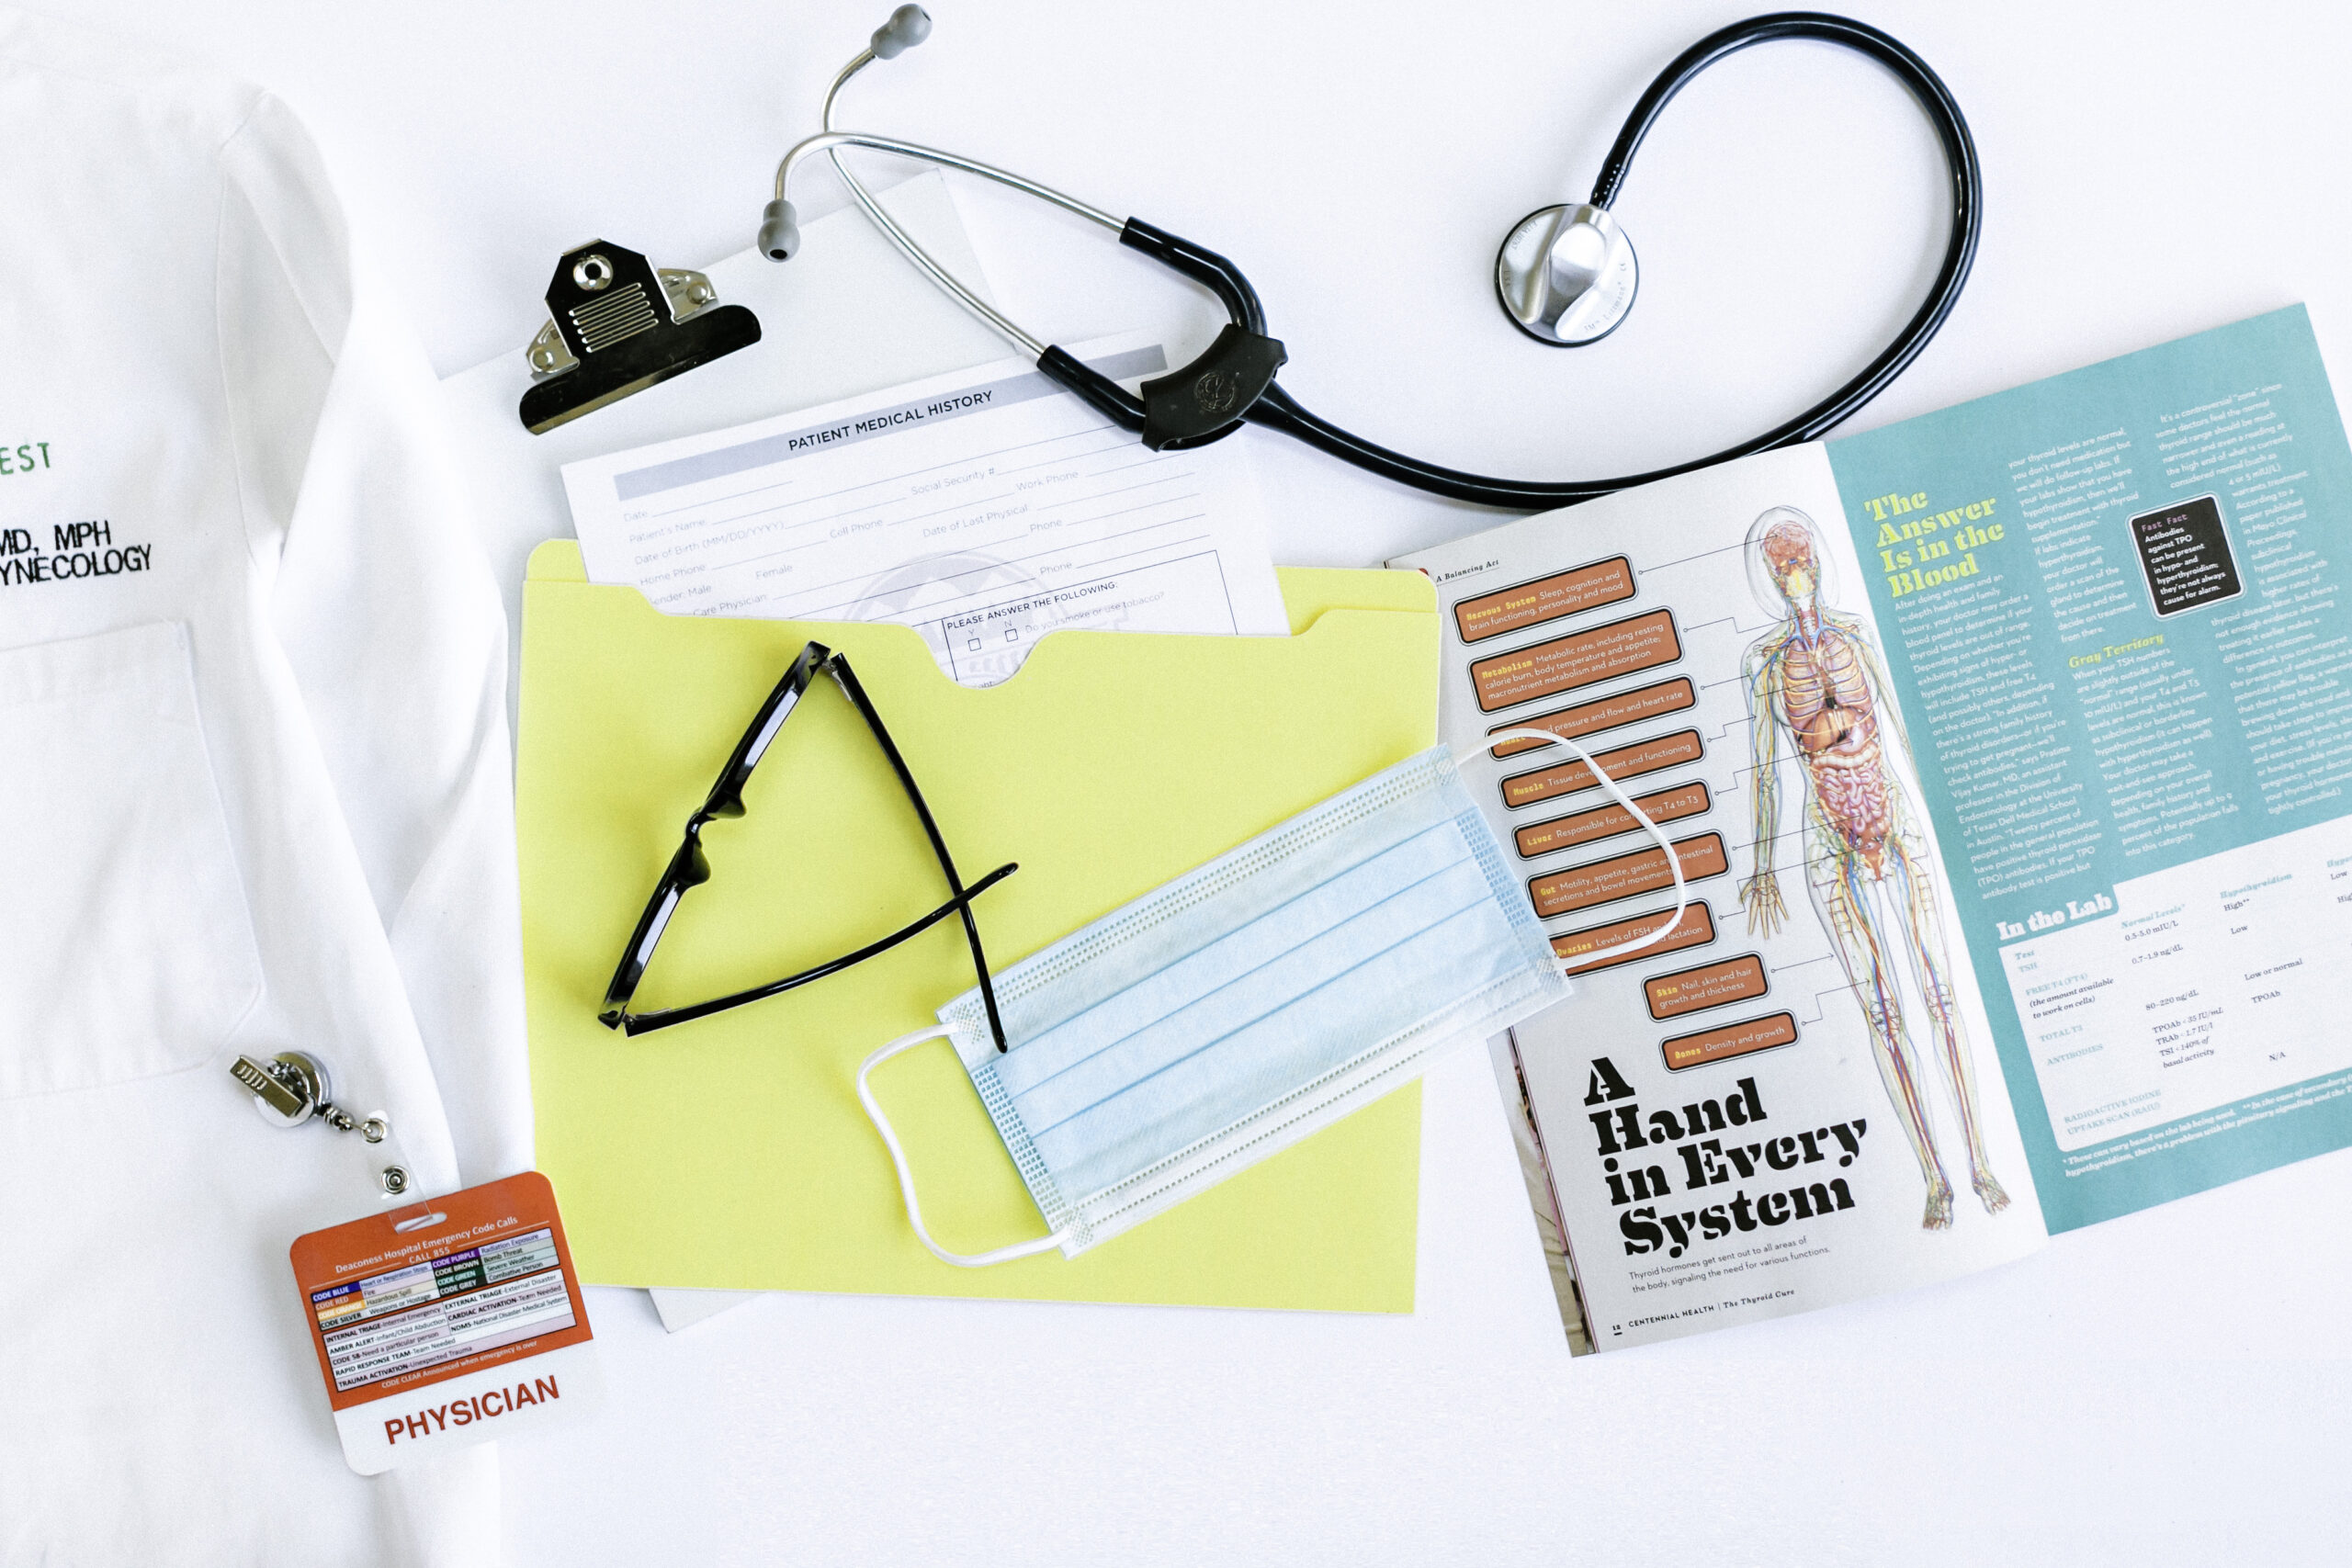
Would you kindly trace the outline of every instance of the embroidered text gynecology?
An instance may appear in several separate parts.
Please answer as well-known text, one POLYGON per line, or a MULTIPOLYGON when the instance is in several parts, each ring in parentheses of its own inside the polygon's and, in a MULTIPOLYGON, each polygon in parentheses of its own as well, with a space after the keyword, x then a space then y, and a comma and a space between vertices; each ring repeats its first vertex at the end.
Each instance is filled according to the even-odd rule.
POLYGON ((115 544, 110 520, 85 520, 50 525, 51 537, 45 549, 33 529, 20 526, 0 527, 0 588, 113 576, 148 570, 152 564, 152 544, 115 544))

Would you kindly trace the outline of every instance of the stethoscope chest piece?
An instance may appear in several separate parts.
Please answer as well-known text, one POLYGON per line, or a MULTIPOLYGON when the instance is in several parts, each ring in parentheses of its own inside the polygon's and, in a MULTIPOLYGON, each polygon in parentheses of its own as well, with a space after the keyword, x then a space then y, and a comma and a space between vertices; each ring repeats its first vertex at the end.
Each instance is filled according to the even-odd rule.
POLYGON ((1496 261, 1496 289, 1502 309, 1514 324, 1535 340, 1555 346, 1579 346, 1598 341, 1614 330, 1631 310, 1638 287, 1638 264, 1629 239, 1606 208, 1587 204, 1553 206, 1534 211, 1514 226, 1502 243, 1496 261))

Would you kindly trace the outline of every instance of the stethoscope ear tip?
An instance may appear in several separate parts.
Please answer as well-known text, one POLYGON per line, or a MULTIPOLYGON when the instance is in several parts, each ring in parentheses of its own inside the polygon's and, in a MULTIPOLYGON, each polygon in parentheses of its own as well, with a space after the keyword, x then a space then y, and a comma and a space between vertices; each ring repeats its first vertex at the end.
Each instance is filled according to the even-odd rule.
POLYGON ((763 220, 759 231, 757 243, 759 251, 774 262, 785 262, 800 248, 801 238, 794 209, 789 201, 779 198, 769 202, 763 211, 763 220))
POLYGON ((894 10, 886 23, 872 35, 869 48, 874 56, 881 60, 892 59, 904 51, 920 45, 930 34, 932 23, 927 12, 919 5, 906 4, 894 10))

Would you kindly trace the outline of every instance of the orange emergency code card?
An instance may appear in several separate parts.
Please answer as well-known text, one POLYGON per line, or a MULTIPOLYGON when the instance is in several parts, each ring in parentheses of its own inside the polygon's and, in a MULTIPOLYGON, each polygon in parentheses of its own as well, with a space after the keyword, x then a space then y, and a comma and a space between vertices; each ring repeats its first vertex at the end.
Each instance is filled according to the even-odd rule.
POLYGON ((603 1393, 589 1322, 550 1186, 539 1172, 525 1173, 301 1236, 289 1252, 347 1462, 359 1473, 374 1474, 428 1452, 503 1437, 594 1409, 603 1393))

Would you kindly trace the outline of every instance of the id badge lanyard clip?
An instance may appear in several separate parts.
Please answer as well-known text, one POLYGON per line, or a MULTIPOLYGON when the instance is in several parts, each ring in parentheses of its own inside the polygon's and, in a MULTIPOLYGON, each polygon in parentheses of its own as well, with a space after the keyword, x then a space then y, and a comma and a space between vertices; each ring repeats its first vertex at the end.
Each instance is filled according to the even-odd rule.
POLYGON ((375 1186, 381 1200, 408 1198, 417 1188, 413 1167, 402 1154, 388 1114, 379 1110, 359 1117, 333 1100, 333 1082, 325 1062, 311 1054, 288 1049, 266 1061, 243 1054, 230 1065, 230 1075, 253 1097, 258 1114, 272 1125, 291 1128, 315 1119, 338 1133, 355 1133, 369 1150, 375 1186))

